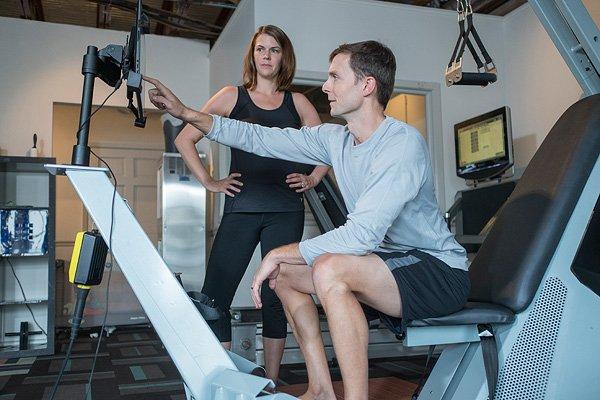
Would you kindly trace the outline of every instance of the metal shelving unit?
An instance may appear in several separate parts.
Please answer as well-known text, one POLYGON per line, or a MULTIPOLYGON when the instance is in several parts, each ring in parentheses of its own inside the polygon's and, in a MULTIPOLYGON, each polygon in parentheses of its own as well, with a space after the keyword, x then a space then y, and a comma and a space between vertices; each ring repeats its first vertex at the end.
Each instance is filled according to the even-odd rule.
POLYGON ((55 177, 47 172, 43 164, 55 163, 55 158, 7 157, 3 155, 0 159, 0 209, 39 209, 48 211, 47 234, 47 250, 45 254, 25 255, 0 255, 0 358, 18 358, 54 354, 55 264, 55 177), (21 294, 20 281, 26 298, 21 294))

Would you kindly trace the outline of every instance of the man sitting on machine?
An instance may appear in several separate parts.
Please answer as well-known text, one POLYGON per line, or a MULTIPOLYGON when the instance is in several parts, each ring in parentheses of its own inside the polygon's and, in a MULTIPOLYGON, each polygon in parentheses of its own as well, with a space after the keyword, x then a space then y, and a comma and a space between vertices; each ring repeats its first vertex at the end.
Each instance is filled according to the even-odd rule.
POLYGON ((343 379, 345 399, 365 399, 368 393, 368 326, 363 309, 378 312, 381 319, 396 333, 401 333, 408 321, 450 314, 464 307, 470 288, 465 251, 456 241, 444 222, 435 198, 432 169, 425 141, 415 128, 383 114, 393 91, 396 63, 393 53, 386 46, 374 41, 340 45, 330 56, 329 77, 322 87, 331 104, 331 115, 346 119, 347 126, 331 124, 301 128, 302 134, 296 129, 269 128, 201 113, 187 107, 167 88, 157 80, 147 77, 143 78, 157 87, 149 91, 149 98, 155 106, 193 125, 209 139, 259 155, 305 163, 332 166, 349 214, 345 225, 314 238, 273 249, 263 260, 253 279, 252 296, 257 307, 261 307, 260 286, 267 278, 283 303, 286 314, 305 358, 309 380, 308 392, 300 398, 335 399, 320 330, 318 312, 310 294, 317 294, 324 309, 343 379))

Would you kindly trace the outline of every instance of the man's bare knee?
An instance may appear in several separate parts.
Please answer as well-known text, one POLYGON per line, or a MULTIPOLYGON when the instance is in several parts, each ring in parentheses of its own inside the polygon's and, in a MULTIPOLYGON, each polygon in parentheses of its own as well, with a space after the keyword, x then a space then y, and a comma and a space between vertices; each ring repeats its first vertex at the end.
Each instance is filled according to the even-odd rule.
POLYGON ((336 280, 341 280, 343 272, 340 268, 341 255, 327 253, 317 257, 313 265, 312 272, 312 277, 316 287, 318 285, 323 285, 336 280))
POLYGON ((343 267, 342 256, 334 254, 323 254, 317 258, 313 266, 312 273, 313 282, 318 296, 323 300, 327 297, 344 294, 350 291, 350 289, 344 277, 344 272, 343 267))

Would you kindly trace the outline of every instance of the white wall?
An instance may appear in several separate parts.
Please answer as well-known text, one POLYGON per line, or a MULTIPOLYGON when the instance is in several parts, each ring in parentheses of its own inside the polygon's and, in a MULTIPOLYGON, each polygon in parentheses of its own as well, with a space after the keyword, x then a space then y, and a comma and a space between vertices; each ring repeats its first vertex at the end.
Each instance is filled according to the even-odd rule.
MULTIPOLYGON (((124 44, 127 33, 115 31, 0 17, 0 113, 2 120, 0 127, 0 150, 2 155, 23 155, 31 145, 32 133, 38 133, 41 156, 52 156, 52 111, 54 102, 81 103, 83 76, 81 70, 82 58, 89 44, 102 48, 109 44, 124 44)), ((146 57, 146 74, 164 80, 184 102, 198 107, 205 102, 209 94, 209 79, 208 44, 200 41, 152 35, 146 35, 145 41, 146 57)), ((99 105, 112 89, 98 79, 96 79, 93 105, 99 105)), ((125 89, 125 84, 106 104, 117 106, 126 106, 125 89)), ((77 126, 72 128, 75 135, 77 126)), ((153 106, 146 100, 146 105, 153 106)))
MULTIPOLYGON (((549 131, 564 111, 581 97, 583 92, 566 64, 529 5, 526 4, 505 17, 504 37, 506 43, 510 44, 506 49, 506 65, 505 86, 507 103, 511 107, 512 123, 514 139, 515 165, 526 166, 549 131)), ((600 1, 587 0, 589 13, 596 21, 600 21, 600 1)))
MULTIPOLYGON (((453 125, 467 118, 504 105, 506 101, 503 78, 506 70, 504 61, 503 18, 478 14, 476 19, 477 29, 500 72, 499 82, 484 89, 477 87, 446 87, 442 77, 458 35, 456 12, 367 0, 256 0, 255 25, 273 24, 279 26, 290 36, 295 48, 299 71, 327 72, 329 53, 341 43, 373 39, 381 41, 390 47, 397 59, 396 78, 400 80, 431 82, 441 84, 441 102, 443 122, 443 132, 429 132, 428 136, 443 135, 444 150, 445 192, 437 195, 444 197, 446 204, 451 204, 456 191, 464 187, 464 181, 455 176, 453 125)), ((474 71, 474 63, 469 62, 464 70, 474 71)), ((465 60, 471 60, 470 55, 466 55, 465 60)))
MULTIPOLYGON (((274 24, 284 29, 294 44, 298 62, 298 71, 327 71, 329 52, 340 43, 373 39, 381 41, 391 48, 398 60, 396 79, 439 83, 442 88, 441 97, 444 149, 445 204, 450 205, 457 190, 464 188, 464 181, 455 176, 453 125, 467 118, 508 104, 512 111, 516 161, 518 167, 526 166, 547 133, 562 113, 581 96, 582 91, 528 4, 521 7, 505 17, 475 15, 475 25, 498 69, 498 82, 486 88, 455 86, 447 89, 443 81, 443 71, 457 38, 456 12, 366 0, 255 0, 255 25, 274 24)), ((600 2, 596 0, 583 0, 596 24, 600 20, 600 2)), ((474 66, 470 54, 465 49, 466 71, 474 71, 474 66)), ((440 134, 432 131, 429 135, 440 134)))
MULTIPOLYGON (((580 97, 581 90, 529 6, 525 5, 504 18, 476 15, 477 28, 499 69, 499 82, 485 89, 477 87, 445 87, 442 80, 443 70, 457 36, 456 16, 454 12, 365 0, 246 0, 241 3, 210 53, 209 67, 208 44, 199 41, 151 35, 146 36, 146 73, 164 80, 188 104, 199 108, 217 89, 227 84, 237 84, 241 81, 242 59, 249 39, 257 26, 270 23, 281 26, 291 38, 296 49, 299 70, 323 74, 327 69, 329 52, 340 43, 376 38, 389 45, 396 55, 398 63, 397 78, 402 80, 433 82, 441 85, 444 150, 445 190, 444 197, 447 205, 464 183, 454 175, 453 123, 508 103, 512 110, 517 165, 522 166, 527 163, 555 121, 566 108, 580 97)), ((30 146, 32 133, 38 133, 41 155, 51 156, 52 102, 80 103, 82 87, 81 61, 87 45, 93 44, 101 48, 110 43, 123 44, 126 33, 113 31, 0 17, 0 111, 0 154, 23 155, 30 146)), ((110 91, 108 86, 97 80, 93 104, 98 105, 110 91)), ((123 88, 109 100, 108 105, 125 106, 125 97, 123 88)), ((593 16, 598 22, 600 10, 597 2, 586 0, 593 16)))
POLYGON ((215 93, 224 86, 241 84, 242 80, 243 58, 247 50, 249 42, 255 31, 254 6, 254 0, 247 0, 241 2, 236 9, 225 28, 214 45, 210 52, 210 63, 211 67, 210 80, 210 86, 211 94, 215 93))

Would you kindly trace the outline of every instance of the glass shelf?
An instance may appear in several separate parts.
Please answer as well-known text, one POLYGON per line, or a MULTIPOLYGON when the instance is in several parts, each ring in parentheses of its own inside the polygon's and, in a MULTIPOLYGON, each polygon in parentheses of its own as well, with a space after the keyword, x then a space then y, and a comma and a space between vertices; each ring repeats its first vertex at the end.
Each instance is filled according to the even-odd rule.
POLYGON ((0 301, 0 306, 20 305, 31 304, 40 304, 45 303, 49 300, 47 299, 30 299, 26 301, 24 300, 14 300, 0 301))
POLYGON ((47 257, 48 255, 48 253, 44 254, 16 254, 4 255, 0 255, 0 259, 5 258, 20 258, 27 257, 25 258, 38 257, 47 257))
POLYGON ((19 172, 48 173, 43 164, 51 163, 55 163, 55 158, 44 158, 40 157, 38 158, 24 157, 4 156, 0 156, 0 172, 19 172))

